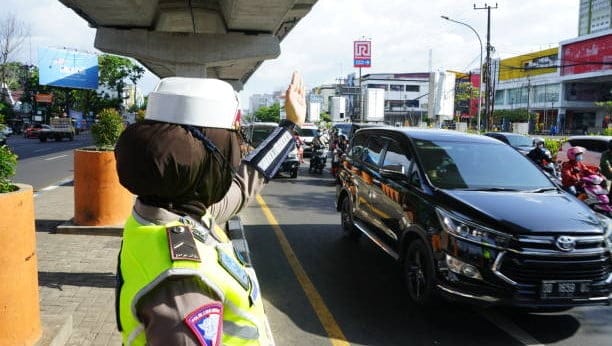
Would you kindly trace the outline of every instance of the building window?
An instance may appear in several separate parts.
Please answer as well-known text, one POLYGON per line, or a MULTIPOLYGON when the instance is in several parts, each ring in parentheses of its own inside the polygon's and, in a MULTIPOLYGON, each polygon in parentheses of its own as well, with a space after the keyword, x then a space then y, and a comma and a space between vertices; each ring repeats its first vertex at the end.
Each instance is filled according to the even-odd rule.
POLYGON ((506 90, 497 90, 495 93, 495 105, 502 105, 504 104, 505 94, 506 90))
POLYGON ((391 84, 390 86, 390 90, 393 91, 403 91, 403 85, 391 84))
POLYGON ((384 84, 367 84, 367 88, 368 88, 385 89, 383 90, 388 91, 388 85, 384 84))
POLYGON ((418 108, 419 106, 419 100, 407 100, 405 101, 406 107, 413 108, 418 108))
POLYGON ((420 86, 418 85, 406 85, 406 91, 409 92, 419 92, 420 90, 420 86))

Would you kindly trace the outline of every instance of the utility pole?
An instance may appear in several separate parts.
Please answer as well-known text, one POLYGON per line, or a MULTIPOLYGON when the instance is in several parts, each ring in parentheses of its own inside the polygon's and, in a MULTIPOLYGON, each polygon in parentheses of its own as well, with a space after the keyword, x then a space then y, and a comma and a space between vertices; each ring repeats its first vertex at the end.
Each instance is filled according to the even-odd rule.
POLYGON ((483 7, 477 7, 474 3, 474 10, 480 10, 487 9, 487 31, 486 54, 486 59, 484 71, 485 83, 485 113, 484 122, 485 130, 488 130, 489 126, 489 120, 491 116, 491 88, 491 58, 490 54, 492 49, 490 42, 490 27, 491 9, 497 9, 498 7, 497 2, 494 7, 490 6, 485 3, 483 7))

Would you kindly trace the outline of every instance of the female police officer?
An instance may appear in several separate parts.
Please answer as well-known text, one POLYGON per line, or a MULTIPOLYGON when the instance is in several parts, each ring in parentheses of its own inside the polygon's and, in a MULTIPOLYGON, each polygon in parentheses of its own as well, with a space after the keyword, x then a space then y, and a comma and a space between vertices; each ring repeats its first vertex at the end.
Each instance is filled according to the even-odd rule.
POLYGON ((118 264, 117 303, 117 317, 124 345, 273 345, 254 271, 237 256, 226 234, 219 226, 241 210, 277 171, 287 154, 295 146, 291 132, 304 121, 305 109, 303 81, 295 72, 286 94, 286 120, 257 148, 241 161, 237 130, 238 98, 229 83, 218 80, 174 77, 162 79, 149 97, 145 120, 130 126, 123 132, 116 146, 117 171, 122 184, 137 196, 131 217, 126 221, 118 264))

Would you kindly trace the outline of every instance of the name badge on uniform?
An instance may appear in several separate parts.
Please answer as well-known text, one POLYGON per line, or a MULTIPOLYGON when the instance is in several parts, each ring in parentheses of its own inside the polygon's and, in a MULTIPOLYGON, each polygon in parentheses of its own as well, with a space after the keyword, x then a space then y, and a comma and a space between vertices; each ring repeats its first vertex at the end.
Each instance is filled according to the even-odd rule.
POLYGON ((240 263, 230 256, 223 251, 220 247, 216 247, 218 254, 218 260, 220 264, 244 289, 248 291, 250 287, 251 282, 247 272, 240 264, 240 263))
POLYGON ((186 226, 183 225, 166 228, 169 248, 172 261, 181 260, 185 260, 201 262, 201 259, 194 239, 190 229, 186 226))

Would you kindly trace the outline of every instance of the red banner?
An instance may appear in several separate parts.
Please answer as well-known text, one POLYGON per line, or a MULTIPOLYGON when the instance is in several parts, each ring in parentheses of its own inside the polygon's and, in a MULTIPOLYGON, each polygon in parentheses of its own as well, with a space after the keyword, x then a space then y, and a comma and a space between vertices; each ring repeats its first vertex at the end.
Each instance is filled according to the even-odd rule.
POLYGON ((562 64, 561 75, 572 75, 612 69, 612 34, 564 45, 562 49, 562 64))

